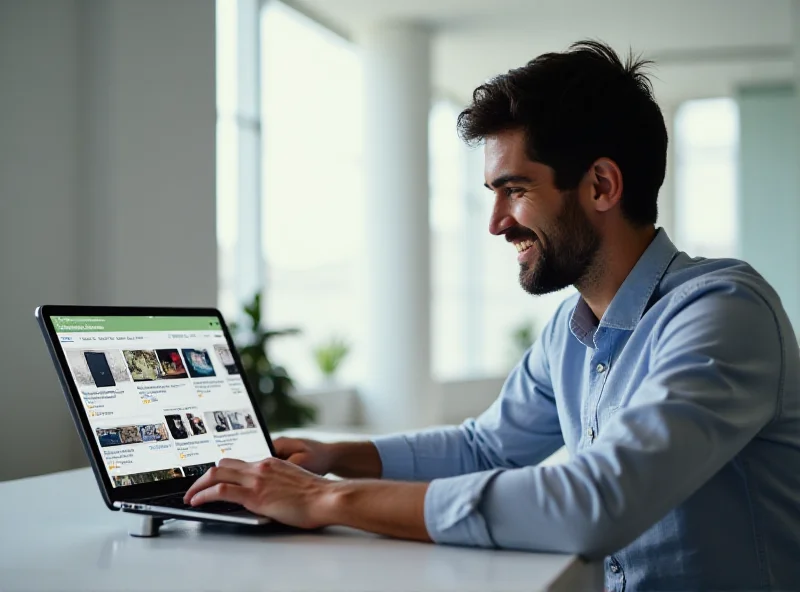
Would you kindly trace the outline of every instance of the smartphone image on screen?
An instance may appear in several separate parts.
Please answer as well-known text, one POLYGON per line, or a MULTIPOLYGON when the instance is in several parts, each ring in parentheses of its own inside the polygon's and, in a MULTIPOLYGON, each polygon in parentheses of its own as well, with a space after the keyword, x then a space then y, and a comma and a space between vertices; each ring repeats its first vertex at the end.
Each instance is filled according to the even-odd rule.
POLYGON ((85 352, 84 355, 90 372, 97 387, 110 387, 117 386, 113 376, 107 359, 105 354, 101 352, 85 352))

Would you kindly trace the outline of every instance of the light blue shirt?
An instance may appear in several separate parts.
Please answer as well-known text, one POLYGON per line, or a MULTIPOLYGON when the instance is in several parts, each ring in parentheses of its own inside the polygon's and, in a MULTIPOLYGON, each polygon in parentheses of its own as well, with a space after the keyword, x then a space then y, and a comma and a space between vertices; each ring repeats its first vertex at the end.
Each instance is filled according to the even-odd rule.
POLYGON ((737 260, 692 259, 676 249, 661 229, 619 290, 599 324, 579 294, 567 299, 507 380, 498 399, 483 415, 454 427, 375 439, 387 479, 431 481, 425 500, 425 523, 433 541, 440 543, 571 553, 604 559, 607 590, 800 590, 800 354, 792 328, 776 293, 750 266, 737 260), (556 466, 535 466, 565 443, 570 461, 556 466))

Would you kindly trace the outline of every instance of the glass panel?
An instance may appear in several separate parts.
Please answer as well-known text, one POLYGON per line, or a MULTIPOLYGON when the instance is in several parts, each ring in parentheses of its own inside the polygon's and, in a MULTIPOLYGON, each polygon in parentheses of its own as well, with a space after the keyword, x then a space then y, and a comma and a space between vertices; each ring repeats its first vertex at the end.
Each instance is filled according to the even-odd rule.
POLYGON ((267 5, 262 22, 262 105, 264 121, 264 171, 263 246, 267 267, 266 316, 271 327, 299 327, 303 335, 276 341, 272 350, 276 360, 286 365, 300 384, 308 387, 321 378, 312 355, 313 347, 337 334, 354 346, 337 378, 350 384, 361 375, 365 326, 362 283, 364 279, 364 216, 362 106, 362 64, 354 47, 286 6, 274 2, 267 5))

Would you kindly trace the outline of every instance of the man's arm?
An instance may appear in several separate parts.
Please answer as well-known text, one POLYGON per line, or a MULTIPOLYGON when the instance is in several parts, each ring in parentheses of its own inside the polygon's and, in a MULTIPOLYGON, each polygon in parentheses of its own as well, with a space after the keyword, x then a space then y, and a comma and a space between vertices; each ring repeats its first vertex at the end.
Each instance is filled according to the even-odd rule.
POLYGON ((391 537, 430 542, 431 540, 426 527, 424 510, 425 498, 429 483, 410 483, 386 481, 343 481, 332 484, 327 505, 322 503, 322 523, 347 526, 391 537))
POLYGON ((580 452, 570 462, 557 466, 501 471, 484 482, 469 481, 470 476, 433 481, 428 489, 425 510, 429 534, 435 542, 575 553, 599 557, 625 546, 700 488, 745 447, 777 413, 783 363, 782 339, 773 312, 757 293, 731 282, 718 284, 701 296, 689 294, 664 326, 652 356, 650 373, 634 394, 629 406, 617 412, 591 447, 580 452), (463 508, 456 516, 451 510, 456 507, 463 508))

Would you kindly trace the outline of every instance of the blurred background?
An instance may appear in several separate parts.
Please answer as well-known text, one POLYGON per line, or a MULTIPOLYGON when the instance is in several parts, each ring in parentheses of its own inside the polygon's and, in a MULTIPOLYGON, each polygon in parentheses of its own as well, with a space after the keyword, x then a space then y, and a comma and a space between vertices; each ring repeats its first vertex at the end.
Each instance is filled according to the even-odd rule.
POLYGON ((515 251, 487 230, 492 197, 482 186, 482 150, 464 147, 456 135, 455 119, 477 85, 546 51, 561 51, 580 38, 596 38, 654 60, 653 82, 670 134, 668 174, 660 195, 660 223, 680 248, 694 256, 743 258, 774 283, 797 329, 800 323, 800 225, 798 121, 800 114, 800 0, 609 0, 601 5, 587 0, 290 0, 0 0, 0 314, 1 480, 65 469, 87 464, 32 312, 39 303, 219 306, 229 320, 244 320, 243 306, 259 291, 266 326, 301 332, 272 340, 268 355, 294 379, 296 399, 317 408, 315 427, 329 431, 377 433, 460 421, 483 411, 496 397, 507 374, 569 291, 533 298, 519 289, 515 251))

